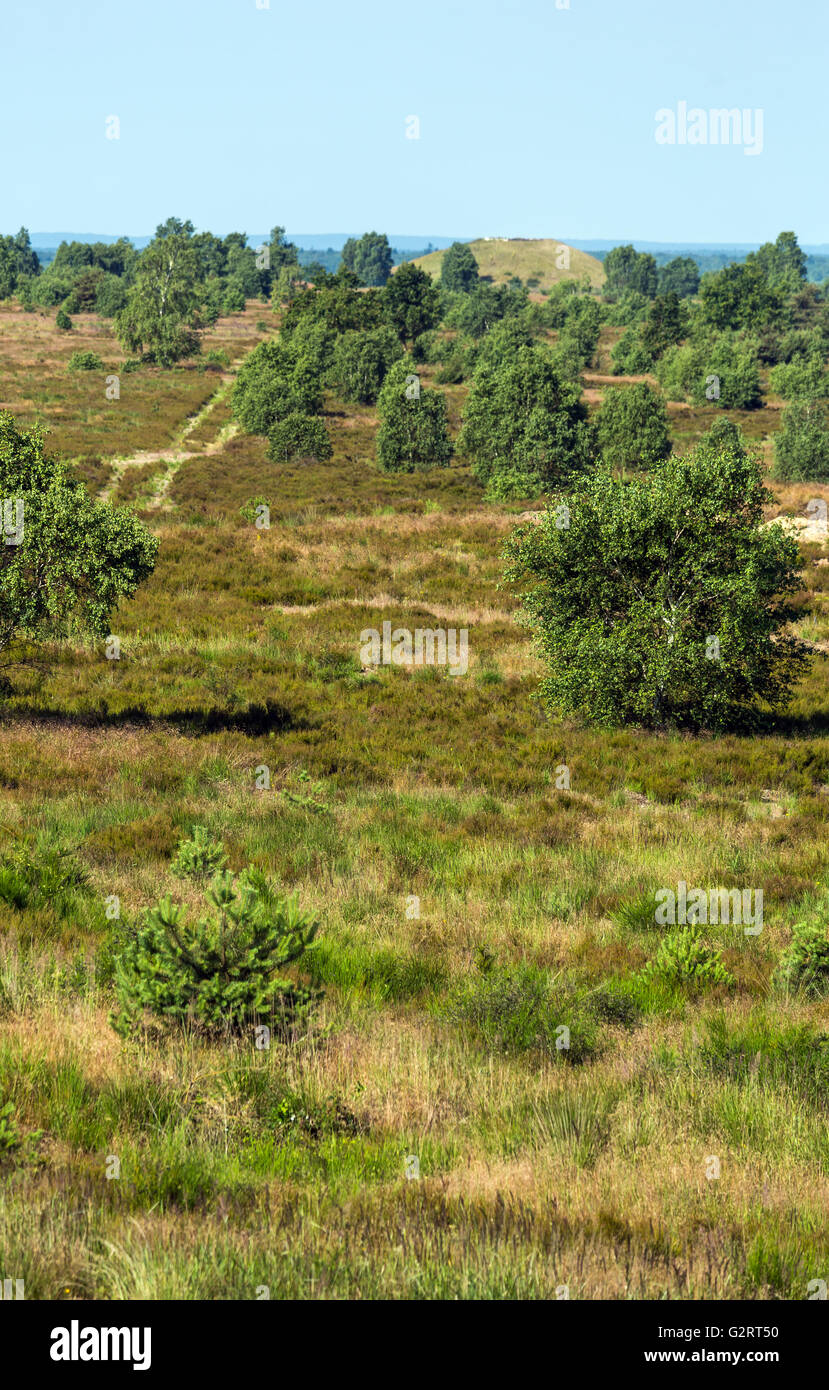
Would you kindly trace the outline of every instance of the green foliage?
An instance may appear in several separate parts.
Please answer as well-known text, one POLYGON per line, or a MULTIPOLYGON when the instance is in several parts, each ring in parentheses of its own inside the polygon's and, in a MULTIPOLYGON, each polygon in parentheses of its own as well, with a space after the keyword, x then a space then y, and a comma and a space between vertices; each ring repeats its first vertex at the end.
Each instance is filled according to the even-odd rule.
POLYGON ((0 653, 7 650, 16 637, 50 641, 66 635, 76 622, 98 637, 108 635, 111 615, 121 600, 130 597, 154 569, 159 542, 131 512, 94 501, 81 482, 69 481, 64 465, 45 454, 40 430, 19 431, 10 412, 0 412, 0 498, 17 500, 22 506, 23 523, 21 543, 0 546, 0 653))
POLYGON ((334 348, 331 381, 343 401, 371 404, 376 401, 390 366, 404 354, 397 335, 390 327, 383 327, 365 332, 350 330, 339 337, 334 348))
POLYGON ((709 404, 730 409, 751 409, 763 404, 756 343, 728 334, 721 334, 712 339, 698 339, 681 346, 668 348, 656 364, 656 373, 666 397, 671 400, 688 400, 697 405, 709 404))
POLYGON ((477 476, 486 483, 497 473, 510 472, 539 477, 544 483, 555 483, 577 470, 586 467, 594 455, 594 439, 579 385, 564 379, 546 347, 520 347, 509 359, 497 366, 483 366, 475 375, 467 400, 457 447, 471 458, 477 476))
POLYGON ((670 292, 655 296, 641 328, 641 340, 643 348, 655 360, 669 347, 676 345, 685 337, 688 330, 688 317, 676 293, 670 292))
POLYGON ((715 330, 748 329, 756 331, 765 325, 773 324, 779 320, 782 310, 782 297, 769 283, 761 265, 749 259, 745 262, 728 265, 716 274, 708 273, 703 276, 700 289, 700 300, 703 317, 715 330))
POLYGON ((15 1121, 15 1111, 13 1103, 9 1101, 0 1106, 0 1158, 7 1157, 20 1148, 20 1136, 15 1121))
POLYGON ((72 354, 67 365, 67 369, 71 371, 80 371, 103 370, 103 363, 100 357, 95 353, 91 351, 79 351, 72 354))
POLYGON ((721 952, 707 945, 699 928, 691 926, 671 933, 663 939, 655 956, 645 965, 640 973, 643 979, 657 981, 698 991, 709 987, 721 985, 731 987, 735 979, 722 962, 721 952))
POLYGON ((552 507, 539 523, 520 526, 507 543, 508 580, 531 581, 523 596, 525 612, 548 672, 540 693, 549 709, 604 724, 678 725, 719 728, 755 722, 758 702, 784 706, 809 660, 805 647, 785 630, 794 615, 782 597, 797 590, 800 565, 796 543, 779 527, 762 527, 766 498, 761 464, 727 433, 705 438, 689 458, 671 457, 632 480, 620 479, 602 465, 567 498, 568 523, 562 527, 560 509, 552 507))
POLYGON ((168 366, 199 351, 199 309, 202 297, 199 285, 199 260, 190 236, 183 232, 166 232, 158 236, 141 252, 125 307, 116 314, 115 323, 120 342, 127 352, 147 354, 157 365, 168 366))
POLYGON ((617 468, 635 467, 646 468, 667 457, 671 449, 667 412, 663 397, 645 382, 626 387, 611 387, 606 390, 596 420, 599 451, 607 464, 617 468))
POLYGON ((453 452, 447 426, 446 402, 442 393, 421 386, 412 357, 407 356, 392 364, 378 398, 378 414, 380 422, 376 443, 378 464, 383 472, 399 471, 411 472, 449 464, 453 452))
POLYGON ((649 298, 653 298, 657 291, 658 280, 656 263, 653 257, 646 253, 637 253, 631 244, 614 247, 606 256, 603 263, 606 277, 605 290, 608 295, 620 295, 630 290, 637 291, 649 298))
POLYGON ((389 279, 383 291, 383 314, 394 329, 401 341, 410 342, 424 332, 436 326, 440 318, 440 292, 428 274, 409 261, 400 265, 389 279))
POLYGON ((246 305, 245 288, 238 281, 229 281, 221 299, 221 313, 226 316, 244 312, 246 305))
POLYGON ((269 432, 268 457, 275 462, 287 463, 296 459, 309 459, 324 461, 331 458, 333 450, 329 435, 322 419, 295 411, 276 423, 269 432))
MULTIPOLYGON (((626 290, 615 301, 604 306, 603 311, 604 321, 611 325, 625 328, 634 326, 640 322, 645 316, 651 301, 647 296, 636 290, 626 290)), ((562 285, 573 283, 565 281, 562 285)))
POLYGON ((49 911, 58 921, 77 920, 88 917, 89 882, 87 873, 71 850, 26 836, 4 851, 0 860, 0 900, 15 911, 49 911))
POLYGON ((345 243, 342 253, 342 263, 357 276, 361 284, 368 286, 384 286, 392 273, 393 259, 387 236, 369 231, 358 239, 350 238, 345 243))
POLYGON ((795 232, 781 232, 774 243, 766 243, 755 252, 749 253, 746 263, 753 267, 757 267, 772 290, 784 293, 793 293, 801 287, 806 278, 806 256, 799 246, 795 232))
POLYGON ((135 930, 127 931, 117 963, 115 983, 118 1009, 109 1017, 113 1027, 125 1038, 135 1033, 147 1013, 163 1027, 188 1026, 214 1034, 241 1032, 245 1027, 262 1022, 287 1039, 303 1024, 320 993, 291 981, 280 972, 310 951, 318 927, 308 914, 299 909, 296 898, 279 897, 260 872, 249 869, 236 878, 228 870, 216 874, 205 894, 213 913, 190 925, 183 909, 167 896, 148 912, 135 930))
POLYGON ((618 375, 641 375, 651 371, 654 365, 654 359, 651 353, 644 347, 639 329, 630 325, 613 348, 611 354, 613 374, 618 375))
POLYGON ((824 918, 822 922, 808 921, 797 924, 794 928, 792 941, 782 956, 774 978, 775 987, 789 994, 801 993, 809 997, 822 998, 829 994, 829 935, 824 904, 824 918))
POLYGON ((672 292, 680 298, 690 297, 697 294, 700 282, 700 272, 696 263, 691 257, 677 257, 658 269, 658 289, 661 296, 672 292))
POLYGON ((585 1061, 597 1048, 597 1011, 591 1000, 583 996, 571 985, 533 966, 497 966, 486 952, 478 961, 478 972, 460 981, 436 1007, 438 1013, 457 1026, 473 1030, 489 1051, 510 1055, 535 1052, 573 1065, 585 1061))
POLYGON ((258 345, 243 362, 233 388, 232 407, 234 416, 248 433, 268 435, 275 424, 294 414, 315 415, 322 406, 322 393, 318 371, 312 357, 295 349, 291 343, 265 341, 258 345))
POLYGON ((798 356, 774 366, 769 375, 770 388, 785 401, 813 401, 829 395, 829 375, 825 369, 822 355, 814 355, 809 357, 798 356))
POLYGON ((125 308, 127 300, 127 288, 122 279, 113 274, 103 274, 97 284, 95 303, 95 311, 102 317, 113 318, 120 311, 125 308))
POLYGON ((494 287, 481 282, 466 294, 448 296, 452 301, 445 314, 446 327, 454 328, 473 338, 481 338, 503 319, 522 313, 527 308, 528 300, 526 292, 518 288, 501 285, 494 287))
POLYGON ((774 436, 774 463, 771 476, 781 482, 829 481, 829 436, 825 404, 817 401, 797 401, 783 411, 780 431, 774 436))
POLYGON ((441 288, 449 292, 468 293, 476 286, 479 273, 478 263, 469 245, 455 241, 446 251, 441 262, 441 288))
POLYGON ((191 839, 182 839, 179 843, 176 854, 171 863, 171 872, 177 877, 197 880, 210 877, 226 867, 227 861, 223 843, 212 838, 205 826, 193 826, 193 833, 191 839))
POLYGON ((56 316, 56 327, 63 331, 71 331, 73 327, 71 318, 64 307, 60 307, 56 316))

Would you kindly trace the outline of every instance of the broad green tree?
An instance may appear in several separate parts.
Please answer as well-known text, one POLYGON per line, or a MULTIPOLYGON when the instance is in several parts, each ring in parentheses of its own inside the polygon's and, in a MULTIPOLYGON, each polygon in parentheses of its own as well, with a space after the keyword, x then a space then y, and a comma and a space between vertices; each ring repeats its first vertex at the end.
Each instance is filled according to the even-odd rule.
POLYGON ((288 415, 273 426, 269 434, 268 457, 276 462, 287 463, 297 459, 310 459, 321 461, 330 459, 333 451, 329 435, 322 420, 318 417, 295 412, 288 415))
POLYGON ((199 311, 202 295, 199 280, 199 261, 190 236, 178 230, 160 231, 160 235, 141 252, 126 305, 116 316, 115 323, 120 341, 128 352, 150 354, 156 363, 166 366, 199 352, 199 311))
POLYGON ((829 432, 825 402, 815 400, 797 400, 783 411, 780 429, 774 437, 774 456, 773 475, 776 480, 786 482, 829 482, 829 432))
POLYGON ((470 247, 465 243, 455 242, 446 251, 442 260, 440 282, 442 289, 450 292, 469 293, 477 285, 479 273, 478 263, 470 247))
POLYGON ((358 239, 350 238, 345 244, 342 254, 342 263, 355 274, 362 286, 384 286, 392 273, 393 259, 387 236, 376 232, 368 232, 358 239))
POLYGON ((607 388, 596 421, 599 451, 604 461, 614 468, 647 468, 667 457, 671 448, 667 412, 663 396, 646 383, 638 383, 631 386, 607 388))
POLYGON ((514 474, 544 486, 558 484, 573 472, 588 466, 594 455, 594 438, 579 385, 562 377, 549 350, 543 347, 519 347, 511 359, 494 366, 483 366, 475 374, 464 411, 462 427, 457 443, 458 451, 471 458, 476 475, 486 483, 499 474, 514 474))
POLYGON ((43 642, 67 636, 76 626, 99 638, 108 635, 111 616, 121 600, 130 597, 154 569, 159 542, 132 512, 93 500, 82 483, 71 480, 62 462, 44 452, 44 438, 39 429, 20 430, 9 412, 0 412, 0 496, 3 502, 4 537, 0 549, 0 653, 7 654, 11 646, 30 641, 43 642))
POLYGON ((402 341, 411 343, 418 336, 438 323, 440 315, 440 292, 429 275, 409 261, 400 265, 388 281, 383 291, 383 312, 402 341))
POLYGON ((604 259, 605 289, 608 294, 618 295, 630 290, 637 291, 652 299, 657 292, 658 278, 656 263, 653 257, 646 253, 637 253, 632 245, 628 244, 613 248, 604 259))
POLYGON ((697 294, 700 282, 700 272, 697 264, 691 257, 676 257, 660 268, 658 272, 658 289, 661 296, 673 292, 680 298, 692 297, 697 294))
POLYGON ((319 375, 312 357, 293 349, 290 344, 266 341, 259 344, 248 356, 238 372, 232 395, 232 408, 234 416, 248 433, 265 435, 270 433, 274 425, 293 414, 315 415, 322 407, 322 389, 319 375))
POLYGON ((402 357, 403 351, 396 333, 388 326, 366 332, 348 331, 338 338, 334 347, 331 381, 343 401, 370 404, 376 401, 386 375, 391 365, 402 357))
POLYGON ((763 526, 763 507, 771 498, 763 484, 763 462, 721 431, 684 458, 671 457, 633 479, 621 479, 602 463, 565 498, 566 525, 562 525, 562 500, 537 523, 520 526, 507 543, 508 580, 521 586, 523 605, 547 671, 541 694, 550 711, 608 725, 680 726, 717 729, 753 726, 765 706, 783 708, 808 664, 808 651, 788 628, 795 614, 786 598, 800 588, 798 547, 781 526, 763 526))
POLYGON ((441 392, 421 386, 414 361, 410 356, 398 360, 389 370, 378 398, 378 414, 380 422, 376 442, 378 463, 382 471, 412 472, 450 464, 452 453, 447 424, 446 400, 441 392))

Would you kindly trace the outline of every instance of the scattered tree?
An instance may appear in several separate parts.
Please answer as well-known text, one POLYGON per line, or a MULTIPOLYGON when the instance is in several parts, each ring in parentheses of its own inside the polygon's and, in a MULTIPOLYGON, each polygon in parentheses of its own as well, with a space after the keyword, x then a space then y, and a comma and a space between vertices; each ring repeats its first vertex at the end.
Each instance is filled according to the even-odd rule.
POLYGON ((477 284, 479 273, 478 263, 469 245, 455 241, 446 251, 442 259, 440 283, 442 289, 450 292, 469 293, 477 284))
POLYGON ((775 708, 785 705, 810 659, 804 645, 785 631, 794 614, 784 598, 798 589, 800 564, 796 543, 779 526, 763 527, 763 506, 769 500, 760 459, 749 455, 738 440, 721 435, 705 438, 689 458, 671 457, 635 479, 623 480, 602 464, 566 500, 567 526, 560 525, 561 508, 551 508, 538 524, 520 526, 507 544, 509 580, 530 583, 521 597, 548 673, 541 692, 549 709, 605 724, 726 728, 754 723, 759 702, 775 708))
POLYGON ((627 387, 611 387, 606 390, 596 420, 599 450, 604 461, 614 468, 647 468, 667 457, 671 449, 667 411, 663 397, 646 382, 627 387))
POLYGON ((7 543, 0 546, 0 653, 7 653, 14 642, 54 640, 67 635, 77 624, 98 638, 108 635, 111 614, 123 598, 129 598, 154 569, 159 542, 131 512, 94 501, 81 483, 70 480, 62 463, 44 452, 43 435, 38 429, 19 430, 9 412, 0 412, 0 495, 12 510, 19 543, 7 543))

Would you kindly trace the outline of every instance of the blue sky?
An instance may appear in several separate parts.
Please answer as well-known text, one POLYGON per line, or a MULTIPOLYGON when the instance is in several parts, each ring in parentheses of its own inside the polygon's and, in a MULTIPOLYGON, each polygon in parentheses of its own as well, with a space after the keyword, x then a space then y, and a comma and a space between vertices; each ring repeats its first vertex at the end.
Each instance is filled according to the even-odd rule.
POLYGON ((168 215, 190 217, 199 228, 263 232, 279 221, 292 232, 377 230, 418 235, 492 235, 727 243, 763 241, 791 227, 806 244, 829 242, 827 178, 829 5, 823 0, 568 0, 460 0, 291 4, 250 0, 141 0, 141 4, 4 0, 3 30, 1 229, 148 233, 168 215), (657 144, 655 113, 686 101, 691 108, 763 111, 763 153, 752 156, 740 144, 657 144), (109 115, 120 120, 120 139, 105 138, 109 115), (419 139, 406 139, 406 119, 419 118, 419 139))

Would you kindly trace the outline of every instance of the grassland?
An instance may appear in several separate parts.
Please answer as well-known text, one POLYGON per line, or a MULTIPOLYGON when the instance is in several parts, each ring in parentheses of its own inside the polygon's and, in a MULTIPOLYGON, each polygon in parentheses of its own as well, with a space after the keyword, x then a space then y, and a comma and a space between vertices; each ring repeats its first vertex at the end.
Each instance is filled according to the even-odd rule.
MULTIPOLYGON (((473 241, 469 245, 478 264, 480 276, 496 284, 504 284, 516 276, 539 291, 549 289, 559 281, 587 276, 592 287, 599 289, 604 282, 604 271, 600 261, 584 252, 552 239, 526 239, 486 238, 473 241)), ((414 264, 439 279, 445 249, 439 250, 415 259, 414 264)))
MULTIPOLYGON (((255 1298, 265 1284, 273 1297, 550 1298, 565 1284, 572 1298, 805 1298, 809 1279, 827 1277, 829 1009, 774 993, 771 976, 795 921, 823 910, 829 806, 829 571, 825 546, 806 546, 800 628, 816 645, 816 662, 786 718, 767 736, 718 738, 599 732, 549 721, 534 698, 540 672, 510 593, 500 588, 500 545, 522 508, 487 504, 467 468, 385 477, 373 467, 374 412, 325 401, 334 454, 328 464, 273 465, 262 440, 228 433, 227 373, 143 369, 124 378, 120 403, 105 402, 100 378, 67 385, 65 341, 43 319, 0 313, 3 396, 21 418, 44 418, 90 488, 133 504, 162 539, 157 573, 112 623, 123 644, 120 662, 81 639, 54 647, 44 668, 19 670, 4 706, 0 760, 0 854, 10 862, 22 844, 41 871, 22 899, 0 900, 0 1107, 10 1102, 14 1135, 0 1151, 0 1264, 34 1298, 255 1298), (326 992, 318 1025, 295 1047, 257 1051, 250 1041, 123 1044, 108 1025, 115 934, 103 904, 115 894, 128 921, 168 889, 198 912, 198 895, 170 876, 170 855, 195 823, 223 837, 233 869, 256 863, 320 917, 320 948, 304 965, 326 992), (764 889, 766 926, 757 938, 723 927, 715 938, 736 983, 699 996, 647 984, 639 973, 659 941, 640 908, 648 893, 679 882, 764 889), (360 631, 383 623, 469 628, 470 673, 360 667, 360 631), (269 500, 271 529, 259 531, 239 510, 255 496, 269 500), (271 790, 256 790, 256 768, 269 767, 271 790), (560 1025, 571 1027, 571 1049, 554 1045, 560 1025), (570 767, 570 789, 556 789, 559 765, 570 767)), ((234 361, 259 336, 260 304, 213 331, 234 361)), ((803 515, 806 499, 829 491, 812 485, 776 491, 775 511, 803 515)), ((119 356, 104 324, 91 319, 82 334, 108 365, 119 356)), ((712 409, 672 412, 690 442, 715 418, 712 409)), ((450 391, 455 423, 465 388, 450 391)))

